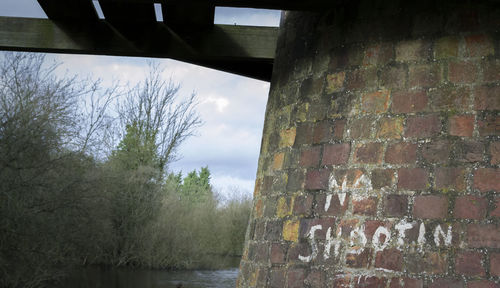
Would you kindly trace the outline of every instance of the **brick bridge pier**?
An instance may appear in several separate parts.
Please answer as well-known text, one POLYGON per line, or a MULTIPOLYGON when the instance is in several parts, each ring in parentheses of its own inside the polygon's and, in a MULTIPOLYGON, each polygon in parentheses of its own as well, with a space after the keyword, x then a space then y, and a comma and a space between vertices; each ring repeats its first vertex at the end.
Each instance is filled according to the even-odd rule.
POLYGON ((362 1, 338 1, 338 7, 320 13, 286 12, 282 20, 267 109, 254 197, 254 203, 237 287, 499 287, 500 261, 500 6, 498 1, 362 1))

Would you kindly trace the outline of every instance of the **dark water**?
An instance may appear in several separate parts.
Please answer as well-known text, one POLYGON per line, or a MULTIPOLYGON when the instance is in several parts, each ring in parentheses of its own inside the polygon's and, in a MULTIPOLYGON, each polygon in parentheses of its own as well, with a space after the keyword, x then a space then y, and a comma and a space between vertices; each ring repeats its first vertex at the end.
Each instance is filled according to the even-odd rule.
POLYGON ((235 287, 236 280, 238 272, 237 268, 223 270, 207 271, 202 271, 198 270, 192 271, 173 271, 151 270, 135 270, 111 268, 88 267, 74 272, 72 276, 59 287, 92 288, 174 288, 181 284, 183 288, 224 288, 235 287))

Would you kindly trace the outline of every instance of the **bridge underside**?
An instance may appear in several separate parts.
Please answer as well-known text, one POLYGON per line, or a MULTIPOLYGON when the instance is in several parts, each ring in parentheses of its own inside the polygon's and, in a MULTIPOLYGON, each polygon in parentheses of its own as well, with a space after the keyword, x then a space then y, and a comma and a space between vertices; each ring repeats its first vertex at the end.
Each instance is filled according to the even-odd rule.
POLYGON ((49 19, 40 19, 0 17, 0 49, 7 50, 85 54, 170 58, 267 81, 271 79, 278 29, 274 27, 256 27, 214 24, 214 12, 216 6, 257 8, 291 10, 318 10, 326 6, 319 1, 293 1, 265 0, 252 1, 248 0, 190 0, 178 1, 156 0, 98 0, 105 19, 100 19, 92 0, 37 0, 49 19), (157 21, 154 4, 161 4, 163 21, 157 21))

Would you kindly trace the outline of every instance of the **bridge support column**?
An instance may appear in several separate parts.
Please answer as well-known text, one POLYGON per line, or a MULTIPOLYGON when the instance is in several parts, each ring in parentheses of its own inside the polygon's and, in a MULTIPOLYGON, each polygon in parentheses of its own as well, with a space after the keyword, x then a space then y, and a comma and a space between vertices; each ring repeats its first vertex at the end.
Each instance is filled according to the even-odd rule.
POLYGON ((362 1, 337 1, 347 3, 320 13, 287 12, 282 23, 267 110, 254 197, 254 203, 237 287, 497 287, 500 274, 500 33, 500 9, 495 1, 362 1))

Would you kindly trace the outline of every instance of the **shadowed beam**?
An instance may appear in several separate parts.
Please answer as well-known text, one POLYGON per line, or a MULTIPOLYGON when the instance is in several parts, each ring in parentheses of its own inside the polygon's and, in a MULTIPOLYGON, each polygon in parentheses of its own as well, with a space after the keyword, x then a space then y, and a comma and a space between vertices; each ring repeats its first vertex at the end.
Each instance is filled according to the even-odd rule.
MULTIPOLYGON (((130 42, 105 21, 86 22, 66 24, 44 19, 0 17, 0 49, 5 50, 83 54, 169 58, 238 74, 262 80, 269 81, 275 52, 278 28, 268 27, 253 27, 226 25, 216 25, 192 43, 186 43, 179 37, 163 24, 159 23, 153 31, 149 30, 146 39, 141 45, 130 42)), ((139 25, 136 29, 142 29, 139 25)))
POLYGON ((346 1, 347 0, 332 0, 328 1, 322 0, 306 0, 308 1, 300 0, 106 0, 107 2, 124 3, 159 3, 171 5, 187 5, 203 7, 207 5, 214 6, 252 8, 287 10, 316 11, 320 11, 346 1))

